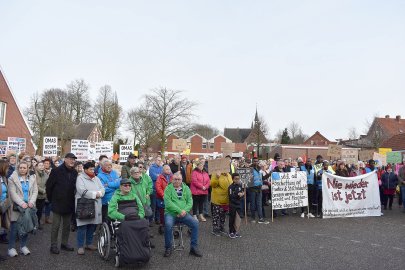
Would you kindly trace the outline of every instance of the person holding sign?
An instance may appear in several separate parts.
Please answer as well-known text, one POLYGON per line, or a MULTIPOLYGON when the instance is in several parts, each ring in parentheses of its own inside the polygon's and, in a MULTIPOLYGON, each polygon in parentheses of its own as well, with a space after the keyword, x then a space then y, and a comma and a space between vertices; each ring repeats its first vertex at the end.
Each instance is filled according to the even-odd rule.
POLYGON ((213 227, 212 234, 220 237, 221 233, 227 235, 224 228, 225 221, 226 217, 226 213, 229 209, 229 197, 228 188, 232 183, 232 179, 229 173, 221 173, 217 172, 212 174, 211 181, 211 188, 212 186, 211 198, 212 225, 213 227))
POLYGON ((383 200, 384 210, 387 210, 387 203, 389 199, 389 210, 392 210, 393 198, 395 193, 396 187, 398 183, 398 179, 397 175, 393 172, 392 168, 389 164, 386 168, 386 172, 381 177, 383 193, 383 200))
POLYGON ((240 237, 239 231, 241 220, 240 216, 242 215, 241 205, 241 201, 243 200, 245 194, 244 194, 240 179, 240 175, 237 173, 233 173, 232 176, 233 183, 228 187, 229 193, 229 237, 232 239, 240 237))

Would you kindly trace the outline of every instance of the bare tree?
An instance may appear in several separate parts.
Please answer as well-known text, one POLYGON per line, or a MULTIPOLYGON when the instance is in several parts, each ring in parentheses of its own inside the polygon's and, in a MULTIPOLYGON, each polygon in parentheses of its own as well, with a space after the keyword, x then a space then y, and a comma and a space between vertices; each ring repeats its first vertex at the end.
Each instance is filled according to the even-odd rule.
POLYGON ((354 140, 358 138, 359 136, 357 132, 357 129, 355 127, 351 127, 350 129, 349 127, 348 137, 350 140, 354 140))
POLYGON ((191 125, 190 134, 188 135, 192 136, 191 135, 196 133, 199 134, 205 138, 208 139, 212 138, 217 135, 220 134, 220 131, 216 128, 208 124, 196 124, 198 123, 191 125))
POLYGON ((145 108, 149 116, 154 115, 153 119, 151 119, 150 125, 154 128, 159 137, 161 152, 164 153, 166 145, 167 136, 180 133, 189 128, 193 109, 196 105, 196 103, 190 101, 182 95, 182 91, 163 88, 153 89, 151 94, 145 96, 145 108))
POLYGON ((108 84, 100 88, 98 96, 95 103, 93 107, 93 111, 95 115, 97 123, 100 127, 101 135, 104 140, 109 140, 113 141, 115 136, 118 132, 118 130, 120 123, 120 117, 122 113, 122 107, 119 105, 117 95, 115 91, 114 92, 108 84))
POLYGON ((293 122, 290 123, 287 129, 289 133, 290 141, 293 144, 300 144, 304 142, 308 137, 307 135, 303 134, 302 129, 299 125, 299 124, 293 121, 293 122))
POLYGON ((71 105, 73 113, 73 120, 76 125, 85 122, 89 122, 91 118, 91 106, 89 96, 89 85, 82 79, 77 79, 67 84, 67 93, 69 97, 68 101, 71 105))

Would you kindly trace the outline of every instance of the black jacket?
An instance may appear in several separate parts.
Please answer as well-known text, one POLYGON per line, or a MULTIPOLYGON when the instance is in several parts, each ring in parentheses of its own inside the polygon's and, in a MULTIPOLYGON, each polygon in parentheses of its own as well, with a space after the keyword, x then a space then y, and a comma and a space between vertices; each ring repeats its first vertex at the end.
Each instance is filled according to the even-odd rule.
POLYGON ((233 183, 229 186, 228 190, 229 194, 229 206, 232 208, 241 208, 241 200, 245 197, 239 197, 238 193, 243 192, 243 189, 241 185, 238 185, 234 183, 233 183))
POLYGON ((52 211, 58 214, 73 214, 75 209, 75 193, 76 181, 78 174, 75 169, 68 169, 64 164, 52 170, 46 184, 46 192, 48 199, 52 204, 52 211))

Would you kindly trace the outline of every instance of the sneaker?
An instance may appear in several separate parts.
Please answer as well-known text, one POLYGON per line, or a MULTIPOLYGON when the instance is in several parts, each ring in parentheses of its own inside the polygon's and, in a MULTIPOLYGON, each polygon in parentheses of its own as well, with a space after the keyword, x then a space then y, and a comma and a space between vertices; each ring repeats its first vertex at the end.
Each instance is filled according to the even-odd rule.
POLYGON ((8 256, 10 257, 14 257, 18 256, 18 254, 15 248, 11 248, 13 249, 9 249, 8 252, 8 256))
POLYGON ((237 238, 241 238, 242 237, 239 233, 235 233, 235 237, 237 238))
POLYGON ((30 250, 25 246, 20 249, 20 253, 26 256, 30 254, 30 250))
POLYGON ((84 249, 85 248, 82 247, 78 248, 77 253, 79 255, 84 255, 85 253, 84 249))
POLYGON ((228 238, 235 239, 236 237, 234 233, 230 233, 228 236, 230 237, 228 238))
POLYGON ((165 251, 163 256, 166 257, 170 257, 172 253, 172 249, 171 248, 167 248, 165 251))
POLYGON ((205 215, 200 214, 199 217, 200 221, 205 222, 206 222, 206 220, 204 216, 205 215))
POLYGON ((269 224, 269 221, 267 221, 262 218, 260 219, 259 219, 258 223, 261 224, 269 224))
POLYGON ((201 252, 196 248, 191 248, 189 254, 197 257, 201 257, 203 256, 201 252))
POLYGON ((299 217, 304 218, 305 218, 305 213, 304 212, 300 214, 302 215, 299 217))
POLYGON ((193 215, 193 218, 198 221, 198 219, 196 215, 193 215))
POLYGON ((312 218, 316 218, 315 217, 311 212, 310 214, 309 212, 308 217, 312 218))
POLYGON ((212 231, 211 234, 215 236, 221 236, 220 232, 216 231, 212 231))
POLYGON ((95 251, 99 249, 94 245, 89 245, 85 246, 85 248, 86 250, 95 251))

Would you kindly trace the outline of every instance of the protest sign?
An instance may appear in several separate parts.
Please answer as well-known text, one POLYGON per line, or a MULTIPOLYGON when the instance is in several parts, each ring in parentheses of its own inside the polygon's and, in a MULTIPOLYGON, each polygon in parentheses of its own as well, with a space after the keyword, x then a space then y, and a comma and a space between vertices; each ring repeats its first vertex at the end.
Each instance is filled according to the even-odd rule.
POLYGON ((133 154, 134 149, 133 145, 120 145, 119 149, 120 153, 119 161, 120 163, 124 163, 127 162, 128 157, 132 152, 133 154))
POLYGON ((172 144, 172 149, 175 151, 181 152, 187 149, 188 148, 187 145, 187 140, 185 139, 173 139, 172 144))
POLYGON ((373 158, 373 159, 377 164, 379 166, 385 166, 387 165, 386 156, 387 155, 383 155, 378 153, 374 153, 373 158))
POLYGON ((44 137, 43 140, 43 152, 42 156, 45 157, 56 157, 57 155, 57 146, 58 138, 56 137, 44 137))
POLYGON ((95 160, 96 158, 96 151, 95 147, 91 147, 91 145, 88 150, 89 152, 88 160, 95 160))
POLYGON ((388 152, 387 154, 386 161, 387 163, 394 164, 402 163, 402 153, 400 152, 388 152))
POLYGON ((223 142, 221 144, 221 150, 223 154, 223 156, 230 155, 235 151, 235 143, 231 143, 223 142))
POLYGON ((359 160, 364 161, 370 161, 368 160, 373 159, 374 151, 375 150, 360 150, 359 153, 359 160))
POLYGON ((26 139, 24 138, 12 137, 8 137, 7 145, 7 149, 6 152, 15 153, 19 154, 17 153, 25 152, 26 150, 26 139))
POLYGON ((331 174, 325 173, 322 176, 323 214, 323 218, 355 217, 374 216, 381 216, 381 210, 379 190, 378 181, 376 172, 372 172, 367 174, 349 178, 337 176, 331 174))
POLYGON ((0 141, 0 157, 4 157, 6 156, 7 148, 7 141, 0 141))
POLYGON ((303 171, 298 171, 291 173, 292 172, 284 173, 272 173, 271 180, 271 190, 272 210, 283 209, 301 207, 308 206, 307 174, 303 171))
POLYGON ((380 151, 378 153, 382 155, 385 155, 385 157, 387 153, 392 151, 392 148, 379 148, 378 150, 380 151))
POLYGON ((244 187, 248 187, 252 186, 252 181, 253 173, 252 168, 237 168, 236 171, 240 176, 240 179, 244 187))
POLYGON ((358 162, 358 149, 342 149, 341 158, 343 160, 347 163, 345 164, 357 164, 358 162))
POLYGON ((340 158, 342 150, 342 146, 340 145, 329 144, 328 147, 327 157, 328 156, 329 156, 333 158, 340 158))
POLYGON ((101 141, 103 142, 96 143, 96 153, 95 158, 98 159, 100 155, 105 155, 110 159, 112 158, 113 154, 113 142, 111 141, 101 141))
POLYGON ((211 174, 218 172, 221 173, 229 173, 230 171, 230 165, 229 160, 224 158, 222 158, 218 159, 208 160, 208 173, 211 174))
POLYGON ((89 142, 88 140, 84 140, 72 139, 71 142, 71 152, 77 157, 77 161, 85 161, 90 160, 89 149, 89 142))

